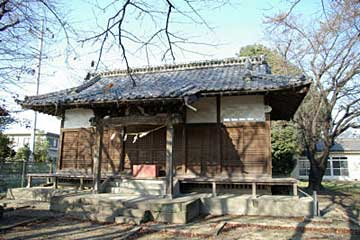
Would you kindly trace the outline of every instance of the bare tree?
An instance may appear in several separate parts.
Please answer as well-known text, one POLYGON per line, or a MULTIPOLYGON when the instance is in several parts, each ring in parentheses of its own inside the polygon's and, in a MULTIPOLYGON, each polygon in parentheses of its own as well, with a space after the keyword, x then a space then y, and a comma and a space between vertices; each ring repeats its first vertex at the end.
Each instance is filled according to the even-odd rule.
POLYGON ((55 1, 35 0, 0 0, 0 87, 4 90, 9 90, 9 85, 16 86, 20 86, 22 82, 24 74, 28 74, 33 75, 35 72, 37 59, 39 54, 38 47, 38 41, 44 22, 46 22, 45 31, 49 34, 45 34, 46 39, 54 43, 57 35, 61 35, 61 40, 65 39, 69 43, 70 40, 69 31, 72 31, 70 27, 65 20, 64 13, 60 7, 55 1))
POLYGON ((305 73, 313 80, 313 86, 305 101, 297 115, 297 120, 304 138, 305 146, 310 163, 309 188, 315 190, 319 190, 327 165, 330 149, 333 145, 336 138, 349 129, 354 128, 360 128, 360 87, 359 83, 360 65, 360 2, 356 0, 346 0, 342 1, 332 1, 328 3, 321 1, 321 6, 317 14, 311 19, 304 19, 294 14, 294 10, 301 1, 295 1, 288 12, 283 13, 267 18, 272 36, 277 36, 276 40, 278 44, 286 46, 288 59, 302 68, 305 73), (316 146, 320 141, 323 145, 323 151, 318 155, 316 146))
MULTIPOLYGON (((188 52, 201 54, 189 47, 185 47, 184 44, 191 45, 213 45, 205 41, 194 41, 195 36, 188 37, 184 31, 189 24, 193 24, 202 25, 212 32, 212 29, 201 14, 201 9, 215 8, 220 7, 229 1, 223 0, 203 0, 199 1, 187 0, 170 0, 154 1, 132 0, 126 0, 122 1, 113 1, 104 7, 96 3, 95 7, 101 10, 106 14, 112 13, 108 19, 105 27, 100 25, 100 30, 95 32, 87 37, 79 41, 84 44, 88 43, 95 44, 100 43, 98 59, 92 63, 98 70, 104 52, 109 51, 114 47, 118 47, 129 73, 131 73, 131 70, 128 55, 132 53, 128 47, 129 45, 136 46, 135 52, 143 51, 149 66, 152 59, 160 56, 162 61, 175 61, 177 53, 181 53, 188 52)), ((135 81, 130 74, 134 86, 136 85, 135 81)))

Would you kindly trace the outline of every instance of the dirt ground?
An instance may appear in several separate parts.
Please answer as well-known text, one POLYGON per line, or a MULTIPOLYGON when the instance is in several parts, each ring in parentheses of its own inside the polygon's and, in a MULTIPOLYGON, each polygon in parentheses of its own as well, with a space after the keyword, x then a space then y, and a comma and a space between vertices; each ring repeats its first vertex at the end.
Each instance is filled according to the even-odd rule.
POLYGON ((0 223, 0 239, 100 239, 190 239, 248 239, 252 240, 263 239, 312 239, 332 239, 351 240, 360 239, 360 226, 355 222, 359 220, 359 209, 360 193, 348 191, 341 191, 334 189, 329 189, 319 194, 320 206, 322 217, 313 219, 297 218, 282 218, 247 216, 230 216, 206 217, 185 225, 149 223, 140 226, 109 224, 101 224, 88 221, 82 221, 69 218, 61 214, 50 212, 46 203, 22 203, 25 208, 6 213, 0 223), (224 227, 218 236, 214 235, 218 227, 226 222, 224 227), (23 224, 9 229, 4 228, 23 221, 23 224))
POLYGON ((52 216, 52 217, 40 219, 21 226, 16 227, 4 232, 0 235, 0 239, 92 239, 96 240, 105 239, 189 239, 187 238, 196 239, 335 239, 360 239, 360 235, 353 235, 349 233, 342 233, 318 231, 306 231, 291 229, 272 228, 248 226, 238 226, 230 224, 225 226, 221 233, 216 237, 212 235, 216 226, 203 224, 191 225, 192 229, 184 229, 180 230, 175 228, 169 228, 163 229, 150 225, 144 225, 140 231, 129 237, 126 236, 129 231, 136 227, 129 225, 103 224, 99 224, 86 221, 82 221, 66 218, 62 216, 52 216))

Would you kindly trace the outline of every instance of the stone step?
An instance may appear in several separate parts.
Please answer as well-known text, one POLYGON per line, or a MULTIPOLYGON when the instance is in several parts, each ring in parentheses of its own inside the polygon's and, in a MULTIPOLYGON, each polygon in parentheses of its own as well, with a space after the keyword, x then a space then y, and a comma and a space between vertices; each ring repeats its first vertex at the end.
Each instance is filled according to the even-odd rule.
POLYGON ((111 189, 111 193, 116 194, 133 195, 164 195, 164 191, 163 190, 155 189, 132 189, 120 187, 112 187, 111 189))
POLYGON ((147 219, 149 218, 150 212, 146 210, 140 209, 127 208, 123 208, 118 211, 118 215, 128 217, 134 217, 138 218, 147 219))
POLYGON ((118 182, 114 182, 112 183, 112 187, 121 187, 131 189, 153 189, 162 190, 165 188, 165 184, 161 181, 162 182, 156 182, 149 180, 145 181, 134 181, 118 182))
POLYGON ((135 217, 119 216, 117 217, 115 217, 115 223, 120 224, 128 224, 139 225, 144 222, 143 219, 135 217))
POLYGON ((161 179, 116 179, 112 182, 115 183, 135 183, 133 182, 137 183, 152 184, 165 184, 165 180, 161 179))

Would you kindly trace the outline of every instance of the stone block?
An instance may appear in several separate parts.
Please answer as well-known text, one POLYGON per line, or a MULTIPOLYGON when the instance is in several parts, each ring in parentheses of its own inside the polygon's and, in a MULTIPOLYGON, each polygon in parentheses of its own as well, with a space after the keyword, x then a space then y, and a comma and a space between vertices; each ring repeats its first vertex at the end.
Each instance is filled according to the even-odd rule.
POLYGON ((181 224, 185 224, 189 222, 193 219, 199 216, 200 212, 200 202, 199 198, 194 200, 181 203, 178 203, 174 206, 177 206, 181 205, 181 208, 172 208, 181 211, 169 211, 170 208, 162 208, 155 210, 151 210, 151 213, 154 220, 159 222, 174 223, 181 224))
POLYGON ((133 217, 117 216, 119 217, 115 217, 115 223, 120 224, 130 224, 139 225, 144 221, 140 218, 133 217))

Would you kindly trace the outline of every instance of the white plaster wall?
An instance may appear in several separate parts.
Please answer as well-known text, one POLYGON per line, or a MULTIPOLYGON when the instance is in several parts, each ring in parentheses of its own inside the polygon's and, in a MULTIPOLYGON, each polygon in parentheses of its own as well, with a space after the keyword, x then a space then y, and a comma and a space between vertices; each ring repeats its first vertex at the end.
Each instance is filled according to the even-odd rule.
POLYGON ((349 157, 348 158, 349 178, 352 180, 360 181, 360 154, 350 154, 345 156, 349 157))
POLYGON ((89 127, 91 126, 89 120, 92 117, 94 117, 94 114, 92 109, 87 109, 77 108, 75 109, 69 109, 65 111, 64 128, 80 128, 85 127, 83 128, 89 127))
POLYGON ((265 121, 265 108, 263 96, 259 95, 252 95, 254 96, 248 95, 250 96, 226 96, 221 98, 221 121, 224 122, 252 121, 265 121))
POLYGON ((198 110, 196 112, 188 108, 187 107, 186 118, 186 122, 189 123, 216 123, 217 119, 216 118, 216 97, 211 97, 207 98, 202 98, 195 102, 190 105, 193 106, 198 110))
MULTIPOLYGON (((358 153, 332 153, 331 156, 343 156, 347 157, 348 161, 348 166, 349 176, 324 176, 324 180, 329 180, 350 181, 360 181, 360 152, 358 153)), ((306 176, 299 176, 299 167, 297 163, 291 175, 293 177, 299 179, 307 180, 309 178, 306 176)))

